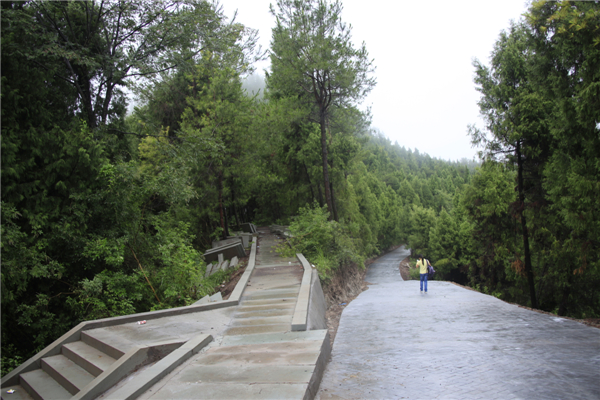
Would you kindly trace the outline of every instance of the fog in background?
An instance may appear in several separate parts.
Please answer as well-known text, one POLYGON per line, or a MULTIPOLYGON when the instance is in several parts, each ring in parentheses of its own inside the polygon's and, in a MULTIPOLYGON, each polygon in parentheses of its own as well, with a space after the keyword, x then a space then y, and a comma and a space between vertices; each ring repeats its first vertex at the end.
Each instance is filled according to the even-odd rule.
MULTIPOLYGON (((434 0, 426 2, 402 1, 393 2, 377 0, 344 0, 343 21, 352 25, 352 35, 356 44, 365 43, 376 68, 377 85, 359 108, 371 107, 373 128, 377 128, 393 141, 407 148, 416 149, 433 157, 449 160, 472 159, 477 154, 467 135, 467 124, 475 124, 483 128, 477 104, 479 95, 473 82, 474 70, 471 64, 474 57, 488 64, 490 54, 501 30, 508 29, 511 19, 518 20, 527 9, 528 2, 521 0, 490 1, 468 0, 453 2, 434 0)), ((260 31, 260 43, 265 49, 270 47, 271 30, 276 20, 269 14, 269 0, 221 0, 226 14, 231 17, 238 10, 237 21, 260 31)), ((268 60, 256 66, 257 72, 262 74, 270 68, 268 60)))

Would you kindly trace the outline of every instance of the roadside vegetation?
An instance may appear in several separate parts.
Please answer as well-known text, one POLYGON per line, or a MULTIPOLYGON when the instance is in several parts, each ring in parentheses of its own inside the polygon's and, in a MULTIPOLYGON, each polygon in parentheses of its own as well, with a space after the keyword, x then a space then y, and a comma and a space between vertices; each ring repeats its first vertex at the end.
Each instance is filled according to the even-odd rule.
POLYGON ((271 11, 277 18, 269 54, 272 70, 258 86, 251 65, 267 53, 256 46, 256 31, 226 18, 220 5, 198 0, 141 2, 125 1, 107 2, 2 1, 2 234, 2 375, 84 320, 187 305, 212 292, 227 276, 204 277, 203 251, 243 222, 289 225, 293 235, 286 252, 303 252, 326 281, 347 264, 362 266, 368 258, 402 242, 433 261, 437 279, 453 280, 510 301, 577 318, 600 317, 600 141, 598 124, 600 120, 600 6, 594 2, 533 2, 526 17, 503 31, 494 47, 490 65, 474 61, 484 127, 470 126, 470 134, 482 152, 480 161, 448 162, 390 142, 383 133, 372 129, 361 102, 377 82, 365 44, 355 47, 338 2, 278 0, 271 11), (128 114, 128 92, 135 94, 137 102, 128 114))

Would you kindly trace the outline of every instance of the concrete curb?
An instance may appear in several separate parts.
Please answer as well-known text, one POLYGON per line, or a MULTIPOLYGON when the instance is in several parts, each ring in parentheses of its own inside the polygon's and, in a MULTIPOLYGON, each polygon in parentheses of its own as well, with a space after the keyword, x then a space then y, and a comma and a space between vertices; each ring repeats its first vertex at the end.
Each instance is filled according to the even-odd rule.
POLYGON ((147 370, 142 372, 126 385, 112 393, 105 398, 109 399, 124 400, 135 399, 189 358, 200 351, 204 347, 214 339, 211 335, 203 334, 195 337, 159 361, 147 370))
POLYGON ((60 337, 44 349, 9 373, 1 379, 1 387, 18 385, 20 374, 41 368, 41 359, 47 357, 60 354, 62 345, 81 340, 81 332, 92 329, 114 326, 144 320, 152 320, 172 316, 205 311, 233 306, 237 306, 253 270, 255 265, 256 255, 256 239, 252 245, 251 252, 246 270, 228 300, 187 306, 115 317, 82 322, 60 337))
POLYGON ((322 380, 326 366, 330 357, 331 353, 331 349, 329 333, 326 329, 326 332, 314 370, 310 380, 308 384, 307 390, 305 394, 304 399, 311 400, 315 398, 319 391, 320 384, 322 380))
POLYGON ((310 295, 312 274, 312 270, 310 265, 306 259, 302 254, 299 253, 295 255, 301 263, 304 269, 301 285, 297 301, 292 320, 292 325, 291 327, 292 331, 303 331, 307 330, 310 295))
POLYGON ((229 297, 228 301, 234 301, 239 304, 240 297, 241 298, 256 264, 256 260, 257 240, 253 240, 249 259, 248 264, 244 273, 236 285, 234 290, 229 297))

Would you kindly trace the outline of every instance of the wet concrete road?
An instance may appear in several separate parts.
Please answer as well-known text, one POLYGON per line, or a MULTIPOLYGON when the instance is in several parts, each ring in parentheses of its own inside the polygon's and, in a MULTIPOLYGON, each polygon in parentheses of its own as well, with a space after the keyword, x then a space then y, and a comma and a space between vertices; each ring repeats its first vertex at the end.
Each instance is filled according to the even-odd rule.
POLYGON ((342 316, 332 352, 332 358, 325 372, 317 399, 587 399, 600 399, 600 330, 572 321, 523 309, 492 297, 445 282, 429 281, 429 294, 420 294, 418 281, 402 281, 397 266, 406 255, 401 248, 381 259, 369 269, 366 280, 373 284, 349 304, 342 316))

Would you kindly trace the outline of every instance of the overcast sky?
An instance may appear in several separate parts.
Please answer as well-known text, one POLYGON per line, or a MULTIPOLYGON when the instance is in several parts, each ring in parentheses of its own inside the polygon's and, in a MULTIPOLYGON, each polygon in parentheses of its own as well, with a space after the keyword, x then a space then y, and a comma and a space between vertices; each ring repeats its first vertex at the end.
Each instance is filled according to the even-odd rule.
MULTIPOLYGON (((470 159, 476 156, 476 149, 472 148, 467 133, 467 125, 473 123, 483 128, 477 105, 479 94, 474 87, 472 59, 476 58, 488 64, 490 54, 501 30, 508 28, 511 19, 518 20, 527 8, 527 0, 465 0, 455 1, 441 0, 419 1, 343 0, 342 20, 352 25, 353 42, 360 44, 364 41, 376 68, 377 85, 363 103, 363 109, 370 105, 372 110, 372 127, 379 129, 394 142, 437 158, 449 160, 470 159)), ((269 47, 274 19, 269 12, 269 6, 275 0, 220 0, 227 16, 231 16, 238 9, 237 21, 260 31, 260 42, 265 49, 269 47)), ((270 68, 267 62, 257 67, 259 71, 270 68)))

